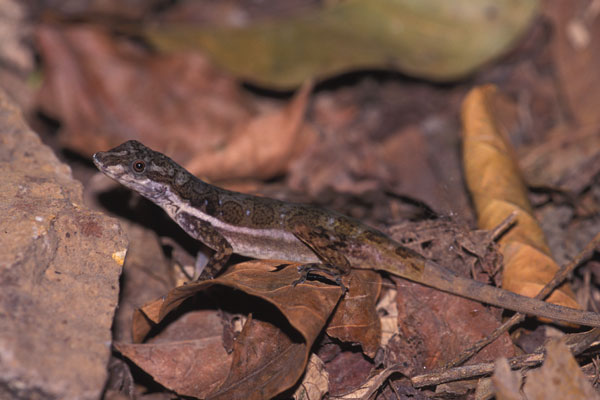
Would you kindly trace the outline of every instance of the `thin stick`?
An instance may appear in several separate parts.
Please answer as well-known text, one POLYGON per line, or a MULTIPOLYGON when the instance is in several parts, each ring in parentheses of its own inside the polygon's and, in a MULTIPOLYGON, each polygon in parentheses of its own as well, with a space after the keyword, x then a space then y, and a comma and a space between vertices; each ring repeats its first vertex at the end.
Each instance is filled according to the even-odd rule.
POLYGON ((510 228, 516 223, 517 211, 512 211, 509 215, 494 228, 490 232, 490 234, 492 241, 497 241, 500 236, 501 236, 510 228))
MULTIPOLYGON (((494 371, 494 362, 486 362, 437 371, 412 377, 411 381, 414 387, 421 387, 430 386, 452 381, 467 379, 490 374, 494 371)), ((581 353, 597 341, 600 336, 600 328, 594 328, 588 332, 566 335, 566 344, 575 356, 581 353)), ((545 347, 542 348, 533 353, 512 358, 508 360, 512 369, 537 366, 543 361, 545 352, 545 347)))

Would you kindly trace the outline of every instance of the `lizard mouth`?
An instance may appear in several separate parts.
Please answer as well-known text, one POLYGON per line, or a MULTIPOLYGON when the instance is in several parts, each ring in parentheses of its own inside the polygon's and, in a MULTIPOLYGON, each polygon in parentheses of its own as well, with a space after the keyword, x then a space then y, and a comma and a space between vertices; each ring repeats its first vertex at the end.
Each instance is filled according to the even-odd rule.
POLYGON ((98 153, 93 154, 92 158, 95 165, 98 166, 99 162, 100 152, 96 152, 98 153))
POLYGON ((102 161, 103 157, 105 153, 103 152, 96 152, 92 157, 93 162, 97 168, 103 171, 104 169, 105 171, 104 164, 102 161))
POLYGON ((93 162, 98 169, 103 173, 112 178, 120 181, 123 175, 125 175, 125 170, 122 166, 118 164, 114 165, 108 165, 106 162, 107 157, 109 154, 105 152, 96 152, 92 157, 93 162))

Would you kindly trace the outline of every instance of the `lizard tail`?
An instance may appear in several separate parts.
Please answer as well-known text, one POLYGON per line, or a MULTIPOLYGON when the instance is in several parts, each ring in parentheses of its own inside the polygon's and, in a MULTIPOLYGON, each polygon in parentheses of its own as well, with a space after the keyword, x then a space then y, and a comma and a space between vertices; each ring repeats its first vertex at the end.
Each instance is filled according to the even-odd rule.
POLYGON ((547 318, 552 320, 571 323, 586 326, 600 327, 600 314, 553 304, 527 297, 473 280, 458 276, 431 261, 426 260, 424 264, 423 274, 417 282, 447 292, 492 305, 530 315, 547 318))

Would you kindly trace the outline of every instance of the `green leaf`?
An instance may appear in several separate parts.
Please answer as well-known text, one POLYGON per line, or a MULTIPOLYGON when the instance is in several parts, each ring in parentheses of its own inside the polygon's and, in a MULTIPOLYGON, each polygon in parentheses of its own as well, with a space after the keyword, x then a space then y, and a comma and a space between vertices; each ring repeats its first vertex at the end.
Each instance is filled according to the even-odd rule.
POLYGON ((208 54, 215 62, 239 77, 261 85, 282 88, 294 87, 311 77, 322 78, 356 69, 397 69, 412 76, 439 81, 453 80, 469 74, 484 63, 506 51, 525 30, 537 12, 538 0, 347 0, 292 18, 257 22, 244 27, 204 27, 188 25, 164 25, 145 29, 145 36, 158 48, 165 51, 200 50, 208 54))

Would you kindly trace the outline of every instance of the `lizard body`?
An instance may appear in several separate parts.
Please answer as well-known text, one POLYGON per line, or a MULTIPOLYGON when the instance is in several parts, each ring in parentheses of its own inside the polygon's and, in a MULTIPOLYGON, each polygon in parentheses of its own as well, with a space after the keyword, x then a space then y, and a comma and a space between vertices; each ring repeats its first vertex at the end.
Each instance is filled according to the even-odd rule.
POLYGON ((106 152, 99 152, 94 155, 94 163, 102 172, 157 204, 190 235, 215 250, 200 278, 209 278, 221 270, 232 253, 260 259, 277 259, 305 263, 304 276, 312 269, 322 270, 338 277, 353 268, 379 270, 441 290, 471 299, 525 313, 562 321, 592 326, 600 326, 600 314, 563 307, 526 297, 456 275, 412 250, 403 246, 383 233, 354 219, 335 212, 307 205, 286 202, 229 191, 206 183, 191 174, 168 157, 132 140, 106 152))

